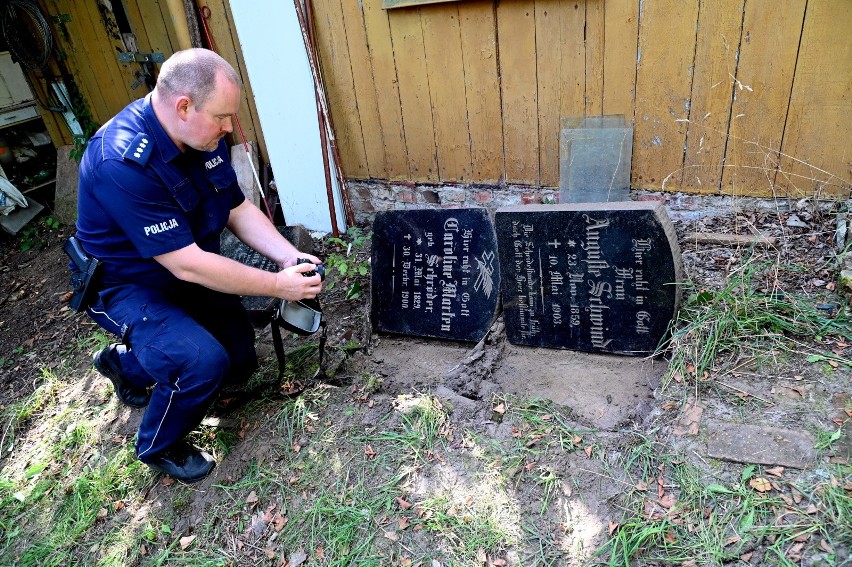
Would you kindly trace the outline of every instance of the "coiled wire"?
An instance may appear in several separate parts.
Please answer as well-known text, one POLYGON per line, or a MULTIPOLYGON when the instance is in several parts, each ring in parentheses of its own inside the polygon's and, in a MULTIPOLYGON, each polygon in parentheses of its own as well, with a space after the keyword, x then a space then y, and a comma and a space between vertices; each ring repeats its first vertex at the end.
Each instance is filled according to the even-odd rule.
POLYGON ((28 69, 41 71, 48 66, 53 50, 53 34, 47 21, 36 3, 32 0, 7 0, 0 23, 10 51, 16 60, 28 69))

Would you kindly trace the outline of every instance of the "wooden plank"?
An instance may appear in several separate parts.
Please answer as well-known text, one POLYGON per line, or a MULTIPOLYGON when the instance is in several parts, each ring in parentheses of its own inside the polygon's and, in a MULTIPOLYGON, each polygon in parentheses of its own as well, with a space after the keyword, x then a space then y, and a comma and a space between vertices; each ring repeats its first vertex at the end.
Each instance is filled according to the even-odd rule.
POLYGON ((149 51, 155 53, 161 53, 167 58, 176 50, 171 42, 162 13, 158 5, 147 2, 125 2, 126 11, 130 25, 140 50, 149 51))
POLYGON ((848 0, 825 0, 808 3, 802 40, 796 68, 793 88, 782 148, 783 153, 780 170, 776 176, 776 188, 783 189, 785 194, 797 197, 812 195, 841 197, 848 196, 852 180, 852 145, 847 141, 852 128, 852 44, 849 34, 852 29, 852 13, 848 0))
POLYGON ((452 2, 456 2, 459 0, 383 0, 382 7, 385 9, 397 8, 439 3, 452 2))
POLYGON ((776 246, 777 238, 770 236, 766 236, 759 234, 745 235, 721 233, 707 233, 693 232, 684 235, 684 242, 691 244, 708 244, 737 247, 755 247, 766 248, 776 246))
POLYGON ((639 25, 639 43, 640 49, 637 75, 634 150, 631 184, 635 188, 677 190, 679 182, 668 182, 663 186, 664 181, 670 174, 679 181, 683 160, 683 151, 686 135, 686 123, 677 121, 687 118, 691 84, 691 79, 698 13, 698 0, 660 0, 643 4, 639 25))
POLYGON ((584 40, 585 14, 582 3, 557 0, 537 0, 535 8, 536 42, 538 46, 547 46, 546 49, 537 48, 538 110, 539 140, 541 145, 540 162, 540 185, 554 187, 559 186, 559 167, 560 119, 567 116, 582 116, 585 111, 585 72, 586 68, 584 40))
POLYGON ((346 30, 347 45, 350 57, 353 82, 356 95, 368 171, 368 176, 372 178, 387 178, 387 172, 378 103, 364 19, 363 8, 360 2, 344 1, 340 2, 346 30))
POLYGON ((786 115, 789 104, 806 0, 750 0, 746 3, 743 34, 736 79, 735 93, 721 190, 725 194, 774 195, 774 182, 786 115))
MULTIPOLYGON (((203 3, 210 8, 210 15, 205 21, 214 44, 216 52, 232 65, 240 77, 242 84, 242 98, 235 125, 231 140, 234 145, 242 143, 241 130, 247 141, 254 141, 261 162, 268 162, 268 157, 263 136, 259 128, 253 93, 243 57, 229 4, 226 0, 211 0, 203 3)), ((207 41, 204 31, 203 23, 199 22, 205 46, 207 41)))
POLYGON ((506 164, 506 181, 513 183, 538 184, 539 180, 539 155, 537 83, 535 64, 536 55, 534 9, 533 0, 519 0, 499 3, 497 7, 497 16, 503 119, 504 123, 504 148, 506 164))
MULTIPOLYGON (((98 3, 97 8, 101 30, 101 37, 106 38, 108 51, 115 69, 115 85, 119 88, 118 93, 123 102, 119 110, 130 102, 147 94, 148 90, 144 80, 140 80, 142 68, 139 63, 121 63, 118 59, 119 53, 140 51, 135 40, 126 43, 112 8, 115 4, 98 3)), ((118 7, 123 10, 123 3, 118 7)))
POLYGON ((380 0, 362 0, 363 16, 369 50, 381 134, 385 155, 386 174, 388 179, 407 179, 409 175, 408 162, 402 116, 401 103, 396 73, 396 69, 387 12, 381 9, 380 0))
POLYGON ((585 111, 587 116, 601 115, 603 107, 604 77, 605 25, 605 3, 597 0, 588 0, 586 4, 585 25, 585 58, 586 62, 585 111))
MULTIPOLYGON (((168 0, 158 0, 154 4, 159 6, 162 21, 164 25, 168 38, 169 43, 172 47, 173 51, 190 48, 188 30, 177 30, 178 23, 175 18, 181 18, 185 19, 185 9, 182 0, 178 0, 171 2, 168 0)), ((206 5, 209 0, 205 0, 206 5)))
POLYGON ((81 66, 90 66, 95 78, 92 84, 102 94, 104 106, 92 110, 97 113, 97 121, 103 123, 117 113, 132 100, 124 83, 124 78, 117 68, 117 54, 112 48, 112 41, 106 38, 107 33, 101 21, 96 3, 68 2, 66 10, 70 14, 69 31, 74 35, 82 48, 83 57, 80 61, 81 66), (76 29, 72 33, 70 23, 76 29))
POLYGON ((742 32, 744 0, 702 0, 700 6, 694 75, 683 174, 680 186, 685 190, 700 192, 716 192, 720 189, 732 98, 733 80, 737 71, 737 58, 742 32))
POLYGON ((435 131, 439 178, 442 182, 466 182, 471 180, 471 160, 470 137, 468 133, 468 114, 466 104, 465 82, 460 34, 458 7, 453 4, 445 6, 435 6, 421 10, 421 15, 429 88, 435 131))
POLYGON ((313 3, 315 24, 317 29, 316 38, 324 83, 330 108, 331 120, 336 138, 345 177, 362 178, 368 177, 369 172, 361 127, 358 104, 352 74, 351 62, 346 39, 346 31, 339 1, 327 0, 313 3))
POLYGON ((70 21, 60 24, 57 35, 57 39, 66 57, 65 62, 83 98, 94 121, 100 125, 110 117, 106 111, 107 106, 103 91, 99 89, 93 66, 90 61, 88 47, 83 41, 80 20, 76 17, 76 11, 72 12, 75 3, 71 0, 48 0, 44 5, 48 16, 57 16, 61 14, 71 15, 70 21))
POLYGON ((492 0, 469 0, 459 4, 460 32, 464 65, 464 75, 471 153, 473 180, 480 183, 497 183, 505 174, 503 146, 503 132, 499 89, 498 60, 494 6, 492 0))
POLYGON ((624 115, 629 123, 633 117, 634 112, 637 59, 637 48, 639 13, 639 0, 623 0, 605 3, 604 27, 603 100, 603 107, 602 111, 604 115, 624 115))
POLYGON ((393 11, 388 14, 397 73, 410 176, 412 181, 439 181, 438 174, 431 102, 429 98, 429 89, 420 13, 419 9, 393 11))
POLYGON ((49 136, 54 146, 57 147, 68 144, 73 144, 74 140, 64 121, 60 119, 60 114, 46 110, 39 105, 37 108, 49 136))

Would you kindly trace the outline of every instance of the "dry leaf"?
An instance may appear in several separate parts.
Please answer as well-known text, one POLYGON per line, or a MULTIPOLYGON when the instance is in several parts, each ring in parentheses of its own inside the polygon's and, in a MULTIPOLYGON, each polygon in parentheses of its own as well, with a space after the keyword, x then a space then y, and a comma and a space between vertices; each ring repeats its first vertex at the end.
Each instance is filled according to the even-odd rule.
POLYGON ((783 473, 785 467, 779 466, 776 467, 770 468, 765 470, 764 472, 771 475, 779 477, 781 477, 783 473))
POLYGON ((187 536, 180 538, 179 543, 181 549, 186 550, 192 543, 196 539, 197 535, 190 535, 192 536, 187 536))
POLYGON ((761 493, 770 491, 772 488, 771 483, 766 479, 762 477, 755 477, 750 480, 749 484, 752 488, 761 493))
POLYGON ((834 368, 836 368, 835 369, 839 367, 839 363, 833 360, 828 360, 828 364, 834 368))
POLYGON ((506 565, 508 565, 507 564, 506 560, 502 559, 493 559, 490 564, 494 566, 495 567, 502 567, 506 565))
POLYGON ((166 476, 162 479, 161 484, 164 486, 169 486, 173 485, 175 481, 170 476, 166 476))
POLYGON ((612 535, 619 525, 619 522, 609 521, 609 535, 612 535))
POLYGON ((585 447, 584 452, 586 453, 587 457, 592 458, 593 446, 590 446, 592 445, 585 447))
POLYGON ((399 530, 404 530, 408 528, 410 524, 410 522, 407 518, 403 517, 398 519, 398 526, 399 530))
POLYGON ((823 540, 820 541, 819 548, 828 553, 834 553, 834 549, 831 546, 827 541, 823 539, 823 540))
POLYGON ((805 533, 799 534, 797 537, 793 538, 793 541, 800 542, 807 542, 810 537, 810 533, 806 532, 805 533))
POLYGON ((396 500, 402 510, 406 510, 410 508, 411 508, 412 504, 400 497, 396 497, 396 500))
POLYGON ((372 460, 377 454, 377 452, 370 446, 372 445, 367 445, 364 450, 364 453, 368 460, 372 460))
POLYGON ((322 560, 324 557, 324 548, 320 546, 315 549, 315 557, 318 559, 322 560))
POLYGON ((672 508, 676 501, 675 497, 673 493, 668 493, 658 500, 659 504, 667 509, 672 508))
POLYGON ((647 488, 647 483, 643 481, 639 481, 635 486, 636 489, 642 491, 646 491, 648 487, 647 488))
POLYGON ((749 552, 740 556, 741 561, 748 563, 751 558, 753 554, 753 552, 749 552))
POLYGON ((396 532, 392 531, 387 531, 384 533, 384 537, 394 542, 399 541, 399 537, 396 532))
POLYGON ((818 512, 818 509, 816 505, 812 504, 811 504, 803 511, 807 514, 814 514, 818 512))
POLYGON ((730 537, 724 541, 723 546, 724 547, 737 542, 741 540, 741 536, 736 535, 731 537, 730 537))
POLYGON ((276 513, 273 517, 272 522, 273 529, 277 532, 279 532, 285 527, 289 520, 288 517, 283 517, 280 513, 276 513))
POLYGON ((662 407, 663 410, 666 411, 677 408, 678 404, 675 402, 670 401, 663 404, 662 407))
POLYGON ((99 518, 104 518, 107 516, 108 512, 106 508, 102 508, 98 511, 97 516, 99 518))
POLYGON ((257 503, 258 502, 258 498, 255 491, 251 491, 249 495, 247 496, 246 500, 246 504, 253 505, 257 503))
POLYGON ((505 414, 506 410, 506 408, 505 404, 501 403, 499 404, 493 408, 493 412, 501 415, 505 414))
POLYGON ((140 544, 139 549, 140 555, 144 556, 147 555, 148 552, 147 547, 145 544, 140 544))

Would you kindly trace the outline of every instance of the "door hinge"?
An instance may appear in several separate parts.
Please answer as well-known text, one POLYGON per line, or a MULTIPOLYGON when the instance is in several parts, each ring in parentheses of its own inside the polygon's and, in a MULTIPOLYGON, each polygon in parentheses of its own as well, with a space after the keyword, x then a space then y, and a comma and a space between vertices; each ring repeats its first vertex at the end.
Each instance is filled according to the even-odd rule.
POLYGON ((165 57, 163 53, 151 53, 129 52, 123 52, 118 54, 118 60, 122 63, 129 63, 136 62, 143 63, 147 62, 156 63, 162 63, 165 61, 165 57))

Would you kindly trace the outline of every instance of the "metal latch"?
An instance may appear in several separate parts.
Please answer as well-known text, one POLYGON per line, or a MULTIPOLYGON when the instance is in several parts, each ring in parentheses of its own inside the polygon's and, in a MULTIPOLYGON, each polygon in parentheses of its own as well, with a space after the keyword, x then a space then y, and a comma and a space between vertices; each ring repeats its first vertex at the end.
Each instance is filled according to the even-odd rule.
POLYGON ((118 54, 118 60, 122 63, 130 63, 134 62, 143 63, 147 62, 158 63, 162 63, 165 61, 165 57, 163 53, 151 53, 129 52, 123 52, 118 54))

